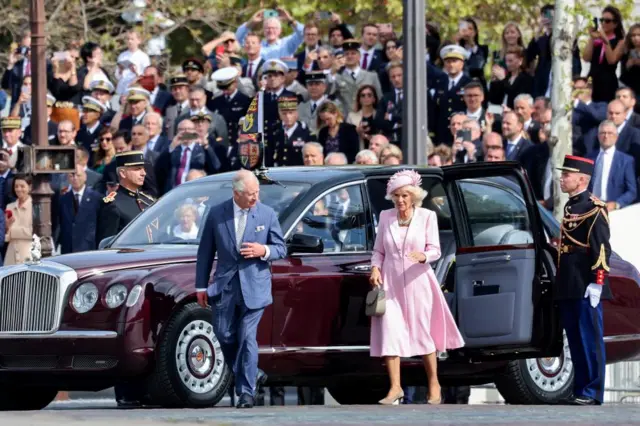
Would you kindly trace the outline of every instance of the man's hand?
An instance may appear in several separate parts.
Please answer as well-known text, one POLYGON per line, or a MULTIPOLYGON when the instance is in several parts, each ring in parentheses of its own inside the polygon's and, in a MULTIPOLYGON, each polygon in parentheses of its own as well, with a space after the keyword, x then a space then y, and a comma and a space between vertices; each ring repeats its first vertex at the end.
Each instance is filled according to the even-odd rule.
POLYGON ((292 16, 290 15, 288 11, 281 7, 277 7, 276 9, 279 13, 279 17, 283 20, 289 23, 295 22, 292 16))
POLYGON ((594 284, 596 283, 592 283, 588 285, 585 293, 584 298, 589 298, 590 303, 593 308, 596 308, 600 301, 602 290, 602 285, 594 284))
POLYGON ((266 9, 261 9, 254 14, 250 20, 249 23, 251 26, 255 26, 259 24, 263 21, 264 11, 266 9))
POLYGON ((257 243, 251 243, 247 242, 242 244, 242 249, 241 247, 240 253, 243 257, 248 259, 251 258, 261 258, 266 254, 266 250, 264 245, 257 243))
POLYGON ((197 294, 197 302, 201 307, 206 308, 208 307, 208 296, 206 291, 198 291, 197 294))
POLYGON ((476 153, 476 147, 474 143, 469 141, 463 141, 462 144, 463 148, 466 150, 468 158, 474 157, 476 153))
POLYGON ((611 201, 606 203, 607 210, 610 211, 617 210, 618 208, 618 204, 615 202, 611 202, 611 201))

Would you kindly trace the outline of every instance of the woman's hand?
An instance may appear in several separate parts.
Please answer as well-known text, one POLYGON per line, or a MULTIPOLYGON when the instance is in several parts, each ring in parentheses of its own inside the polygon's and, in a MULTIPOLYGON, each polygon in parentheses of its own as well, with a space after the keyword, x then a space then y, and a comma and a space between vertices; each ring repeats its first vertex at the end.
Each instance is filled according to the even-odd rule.
POLYGON ((420 252, 410 252, 407 256, 409 259, 415 263, 425 263, 426 261, 426 256, 424 253, 420 252))
POLYGON ((372 286, 377 287, 382 285, 382 280, 379 268, 373 266, 369 281, 372 286))

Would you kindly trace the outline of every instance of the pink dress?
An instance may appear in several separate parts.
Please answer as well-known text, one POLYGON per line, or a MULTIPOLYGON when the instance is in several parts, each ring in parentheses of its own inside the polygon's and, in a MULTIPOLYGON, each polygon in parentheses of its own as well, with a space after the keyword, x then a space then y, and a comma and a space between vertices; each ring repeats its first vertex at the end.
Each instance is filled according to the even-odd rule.
POLYGON ((371 318, 370 354, 374 357, 391 356, 409 357, 430 354, 437 350, 441 352, 463 346, 464 342, 452 316, 430 264, 441 256, 437 220, 435 212, 422 208, 416 208, 409 227, 399 227, 396 208, 381 212, 378 231, 371 263, 380 268, 383 282, 382 286, 386 293, 386 310, 384 316, 371 318), (406 256, 413 251, 424 252, 427 259, 426 263, 414 263, 406 256))

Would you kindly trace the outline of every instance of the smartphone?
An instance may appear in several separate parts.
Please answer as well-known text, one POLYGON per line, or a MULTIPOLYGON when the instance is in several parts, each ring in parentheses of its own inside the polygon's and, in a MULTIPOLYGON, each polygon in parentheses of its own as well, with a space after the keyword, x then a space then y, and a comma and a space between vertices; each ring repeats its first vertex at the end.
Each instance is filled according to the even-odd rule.
POLYGON ((495 115, 502 115, 503 111, 503 109, 502 105, 500 105, 490 104, 487 109, 488 112, 495 115))
POLYGON ((12 210, 8 209, 5 210, 5 215, 7 219, 11 219, 13 215, 12 210))
POLYGON ((215 52, 216 56, 223 55, 225 53, 225 49, 224 45, 220 45, 215 48, 215 52))
POLYGON ((198 133, 192 132, 186 132, 181 135, 181 139, 184 140, 195 140, 199 138, 199 137, 198 133))
POLYGON ((598 19, 597 17, 593 17, 592 21, 593 23, 593 31, 598 31, 598 19))
POLYGON ((68 52, 64 51, 59 51, 54 53, 53 60, 60 61, 64 61, 68 59, 68 52))
POLYGON ((547 19, 551 20, 552 18, 553 20, 553 10, 551 9, 546 9, 543 16, 547 19))
POLYGON ((328 11, 320 11, 319 14, 319 19, 324 20, 330 20, 332 17, 332 12, 328 11))
POLYGON ((267 9, 264 11, 263 18, 263 19, 274 18, 275 18, 279 17, 279 13, 277 10, 273 9, 267 9))
POLYGON ((456 132, 456 139, 462 139, 462 141, 471 141, 471 130, 465 129, 461 129, 456 132))

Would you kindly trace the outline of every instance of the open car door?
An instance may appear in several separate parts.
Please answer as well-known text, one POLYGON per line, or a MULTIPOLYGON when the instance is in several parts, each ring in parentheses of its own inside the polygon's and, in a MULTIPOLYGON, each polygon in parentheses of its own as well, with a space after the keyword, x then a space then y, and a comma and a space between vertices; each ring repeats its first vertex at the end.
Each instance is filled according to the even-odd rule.
POLYGON ((444 167, 445 187, 449 201, 457 247, 455 259, 455 296, 459 328, 466 344, 460 352, 473 360, 506 358, 510 359, 555 356, 560 353, 562 337, 550 289, 550 278, 545 276, 543 262, 550 260, 543 248, 546 240, 537 202, 524 171, 517 162, 467 164, 444 167))

